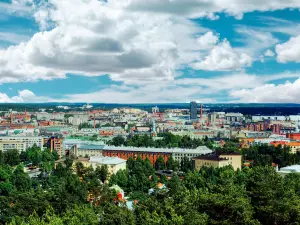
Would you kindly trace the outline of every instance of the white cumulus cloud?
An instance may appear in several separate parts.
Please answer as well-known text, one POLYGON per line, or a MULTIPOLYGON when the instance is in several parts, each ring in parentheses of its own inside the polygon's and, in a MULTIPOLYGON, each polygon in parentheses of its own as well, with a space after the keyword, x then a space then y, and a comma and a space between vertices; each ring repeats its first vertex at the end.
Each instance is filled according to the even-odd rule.
POLYGON ((31 91, 27 89, 22 90, 18 91, 18 95, 17 95, 10 97, 5 93, 0 93, 0 103, 21 103, 28 102, 32 103, 37 102, 47 102, 53 101, 53 99, 43 96, 37 96, 31 91))
POLYGON ((262 103, 300 103, 300 79, 299 77, 296 81, 292 82, 287 81, 286 83, 277 85, 273 84, 267 84, 256 87, 251 89, 247 89, 233 90, 230 92, 230 96, 236 99, 238 99, 237 101, 241 102, 262 103))
POLYGON ((269 57, 274 57, 275 55, 275 53, 269 49, 265 51, 264 56, 269 57))
POLYGON ((282 44, 278 44, 276 47, 277 58, 278 62, 284 63, 291 62, 300 62, 300 34, 299 36, 293 37, 289 39, 290 40, 282 44))
POLYGON ((202 60, 191 64, 192 68, 198 70, 220 71, 237 70, 242 68, 245 67, 251 66, 252 62, 252 57, 244 53, 239 52, 231 47, 230 43, 226 40, 223 40, 221 43, 216 46, 210 51, 209 55, 205 57, 206 58, 202 60))

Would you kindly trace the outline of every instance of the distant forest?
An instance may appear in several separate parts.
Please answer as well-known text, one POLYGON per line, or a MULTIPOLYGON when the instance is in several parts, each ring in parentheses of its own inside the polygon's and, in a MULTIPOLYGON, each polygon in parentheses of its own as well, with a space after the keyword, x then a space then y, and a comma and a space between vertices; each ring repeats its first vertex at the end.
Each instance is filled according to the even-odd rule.
MULTIPOLYGON (((207 104, 203 103, 204 111, 211 112, 237 112, 242 113, 246 115, 295 115, 300 114, 300 105, 296 104, 207 104)), ((52 109, 57 112, 62 111, 67 112, 71 110, 82 110, 78 107, 80 107, 87 103, 0 103, 0 111, 6 111, 9 109, 20 111, 26 110, 30 112, 35 111, 41 108, 48 110, 52 109), (61 105, 72 107, 70 110, 59 109, 55 107, 61 105)), ((98 109, 109 110, 113 108, 119 108, 123 107, 138 108, 151 112, 152 107, 157 106, 159 107, 160 112, 164 112, 167 109, 189 109, 189 103, 151 104, 114 104, 94 103, 90 103, 94 107, 91 109, 98 109)))

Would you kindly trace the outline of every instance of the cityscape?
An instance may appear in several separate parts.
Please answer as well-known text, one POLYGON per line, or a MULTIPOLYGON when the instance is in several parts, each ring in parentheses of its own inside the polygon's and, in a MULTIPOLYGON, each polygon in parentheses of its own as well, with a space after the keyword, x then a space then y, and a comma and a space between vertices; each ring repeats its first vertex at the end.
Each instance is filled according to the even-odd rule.
POLYGON ((297 225, 300 221, 300 0, 128 0, 0 0, 0 224, 13 225, 208 225, 297 225))

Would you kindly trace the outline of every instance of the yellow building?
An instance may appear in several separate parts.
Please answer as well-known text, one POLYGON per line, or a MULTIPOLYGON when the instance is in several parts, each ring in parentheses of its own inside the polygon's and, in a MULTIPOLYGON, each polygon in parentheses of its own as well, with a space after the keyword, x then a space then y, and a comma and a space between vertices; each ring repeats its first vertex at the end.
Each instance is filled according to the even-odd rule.
POLYGON ((8 150, 15 149, 17 149, 19 152, 26 151, 26 143, 22 142, 24 141, 14 140, 3 140, 1 141, 0 142, 0 151, 5 152, 8 150))
POLYGON ((242 161, 242 155, 240 153, 234 152, 232 153, 226 153, 220 154, 220 157, 223 158, 227 159, 229 164, 230 165, 235 169, 233 170, 241 169, 242 161))
POLYGON ((227 154, 215 155, 209 155, 196 157, 192 159, 193 161, 194 168, 199 171, 202 166, 218 168, 230 165, 235 169, 233 170, 241 169, 242 159, 242 158, 241 154, 237 153, 225 153, 227 154))

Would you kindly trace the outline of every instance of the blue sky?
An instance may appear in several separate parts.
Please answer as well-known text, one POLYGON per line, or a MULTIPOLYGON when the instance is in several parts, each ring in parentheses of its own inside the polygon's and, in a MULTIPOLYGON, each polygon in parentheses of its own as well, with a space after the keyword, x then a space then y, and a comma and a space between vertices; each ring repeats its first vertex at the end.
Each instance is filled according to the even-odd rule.
POLYGON ((99 1, 70 0, 64 1, 0 0, 0 102, 40 102, 55 101, 116 103, 179 102, 188 102, 194 100, 205 103, 216 102, 275 102, 300 103, 300 82, 299 77, 300 47, 300 3, 296 0, 284 3, 280 0, 265 1, 229 0, 212 0, 209 4, 203 0, 172 1, 120 0, 99 1))

